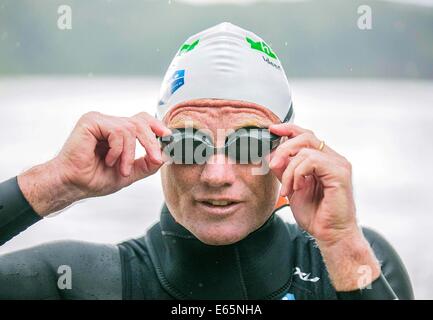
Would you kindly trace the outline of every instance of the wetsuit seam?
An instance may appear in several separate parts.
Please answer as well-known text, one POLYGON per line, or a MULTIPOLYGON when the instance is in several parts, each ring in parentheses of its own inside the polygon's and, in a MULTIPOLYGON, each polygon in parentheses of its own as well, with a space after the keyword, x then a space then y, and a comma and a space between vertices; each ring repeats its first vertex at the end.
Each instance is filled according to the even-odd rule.
POLYGON ((248 299, 248 295, 247 290, 245 283, 244 277, 243 276, 241 264, 239 250, 238 252, 238 247, 234 247, 235 251, 236 261, 238 265, 240 279, 241 285, 244 295, 245 299, 248 299))
POLYGON ((290 278, 282 287, 271 294, 262 298, 265 300, 271 300, 275 298, 283 293, 291 287, 292 283, 292 278, 290 278))

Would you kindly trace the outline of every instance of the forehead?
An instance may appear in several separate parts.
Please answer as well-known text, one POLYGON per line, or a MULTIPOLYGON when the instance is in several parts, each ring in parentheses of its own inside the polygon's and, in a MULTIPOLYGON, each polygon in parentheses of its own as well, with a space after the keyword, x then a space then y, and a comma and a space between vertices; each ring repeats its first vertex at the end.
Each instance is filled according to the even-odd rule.
POLYGON ((213 99, 201 99, 197 100, 193 100, 182 103, 176 106, 165 115, 164 122, 170 127, 180 127, 191 126, 199 128, 237 128, 249 126, 267 127, 271 124, 280 122, 279 118, 265 107, 252 103, 242 101, 213 99))

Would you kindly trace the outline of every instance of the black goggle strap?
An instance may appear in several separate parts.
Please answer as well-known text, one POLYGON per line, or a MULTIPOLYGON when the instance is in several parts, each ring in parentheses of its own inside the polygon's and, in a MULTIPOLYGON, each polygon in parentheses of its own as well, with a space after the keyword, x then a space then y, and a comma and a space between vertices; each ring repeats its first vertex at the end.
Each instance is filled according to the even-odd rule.
POLYGON ((294 109, 293 106, 293 102, 291 102, 291 104, 289 108, 288 112, 285 117, 283 121, 283 123, 285 123, 289 122, 289 121, 292 117, 294 111, 292 110, 294 109))
POLYGON ((177 129, 174 129, 174 133, 170 135, 161 137, 157 137, 163 147, 173 142, 177 142, 184 139, 191 139, 193 140, 202 142, 208 145, 213 147, 212 143, 209 136, 204 133, 203 132, 196 129, 188 128, 181 128, 177 129))

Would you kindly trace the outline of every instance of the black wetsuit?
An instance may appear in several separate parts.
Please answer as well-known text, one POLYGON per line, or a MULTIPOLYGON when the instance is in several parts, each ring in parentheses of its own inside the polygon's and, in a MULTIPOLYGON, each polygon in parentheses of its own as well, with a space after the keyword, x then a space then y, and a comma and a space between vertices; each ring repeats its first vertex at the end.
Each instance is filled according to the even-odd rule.
MULTIPOLYGON (((295 225, 285 223, 275 214, 260 228, 238 243, 224 246, 208 246, 199 241, 187 230, 175 222, 165 205, 161 213, 161 221, 156 224, 141 238, 130 240, 117 245, 109 245, 72 241, 58 241, 11 253, 0 255, 0 298, 5 299, 289 299, 413 299, 413 293, 409 278, 402 262, 391 245, 373 230, 363 229, 364 235, 370 243, 382 267, 382 276, 373 282, 372 288, 348 292, 336 292, 331 283, 319 250, 311 237, 295 225), (59 269, 62 264, 70 267, 72 289, 62 289, 58 287, 59 269)), ((0 184, 0 245, 40 219, 24 198, 15 178, 0 184)))

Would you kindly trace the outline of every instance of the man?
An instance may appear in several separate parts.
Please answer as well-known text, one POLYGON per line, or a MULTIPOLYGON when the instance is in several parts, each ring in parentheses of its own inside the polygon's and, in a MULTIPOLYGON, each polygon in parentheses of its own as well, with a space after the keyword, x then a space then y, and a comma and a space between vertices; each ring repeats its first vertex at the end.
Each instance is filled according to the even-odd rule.
POLYGON ((160 170, 165 200, 160 219, 142 238, 130 240, 117 245, 106 245, 69 241, 55 242, 0 256, 0 298, 73 299, 403 299, 414 298, 406 270, 394 249, 377 232, 357 227, 352 188, 350 163, 308 130, 294 125, 291 95, 283 68, 275 53, 257 35, 228 23, 223 23, 190 37, 177 53, 164 78, 156 119, 143 112, 130 118, 119 118, 92 112, 81 117, 58 156, 46 163, 39 165, 0 185, 0 241, 4 242, 48 214, 58 211, 81 199, 111 194, 160 170), (274 212, 279 195, 288 198, 297 224, 285 224, 274 212), (69 267, 73 275, 71 288, 59 287, 57 270, 61 266, 69 267), (147 150, 143 158, 135 159, 136 140, 147 150))

